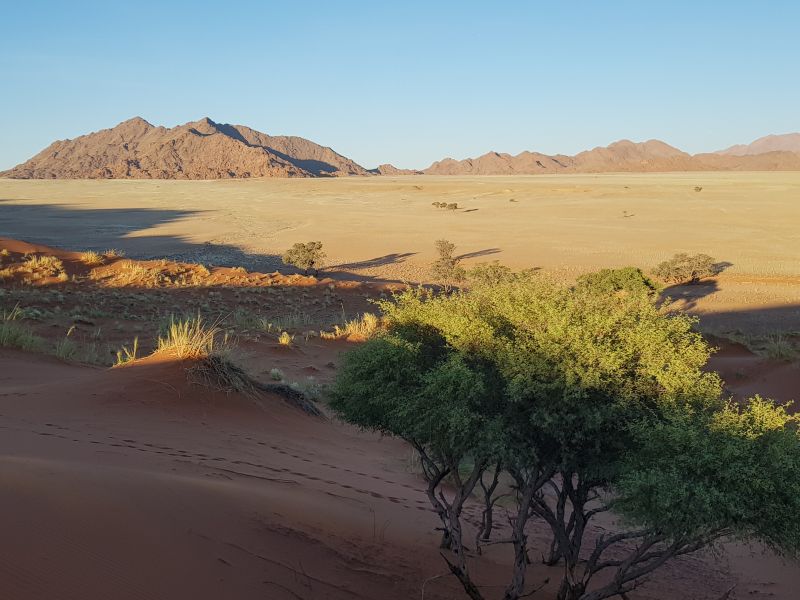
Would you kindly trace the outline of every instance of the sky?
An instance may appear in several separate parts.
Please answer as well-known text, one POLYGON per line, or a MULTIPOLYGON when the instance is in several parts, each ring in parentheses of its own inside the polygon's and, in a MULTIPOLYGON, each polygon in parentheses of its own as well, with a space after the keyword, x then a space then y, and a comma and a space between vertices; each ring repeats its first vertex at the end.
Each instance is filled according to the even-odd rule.
POLYGON ((442 157, 466 158, 494 150, 516 154, 524 150, 571 154, 620 139, 661 139, 691 153, 712 151, 768 134, 800 131, 800 2, 794 1, 554 1, 327 1, 193 2, 0 0, 0 170, 22 162, 57 139, 71 138, 140 116, 157 125, 173 126, 207 116, 218 122, 247 125, 269 134, 298 135, 330 147, 369 168, 388 162, 400 167, 421 168, 442 157))

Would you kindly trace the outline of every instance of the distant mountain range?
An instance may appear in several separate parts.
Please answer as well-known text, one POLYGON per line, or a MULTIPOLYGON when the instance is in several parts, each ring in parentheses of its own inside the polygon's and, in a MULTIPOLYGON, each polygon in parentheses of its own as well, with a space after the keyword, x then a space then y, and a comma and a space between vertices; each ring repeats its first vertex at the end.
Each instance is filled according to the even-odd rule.
POLYGON ((766 136, 746 145, 738 145, 718 152, 690 155, 657 139, 638 143, 624 140, 573 155, 550 155, 526 151, 516 155, 490 152, 479 157, 460 160, 446 158, 423 170, 400 169, 388 164, 369 170, 329 148, 300 137, 267 135, 242 125, 219 124, 207 118, 171 128, 152 125, 137 116, 109 129, 54 143, 29 160, 7 171, 0 172, 0 176, 21 179, 94 178, 211 179, 261 177, 305 177, 426 174, 445 175, 503 175, 553 173, 785 170, 800 170, 800 133, 766 136))
POLYGON ((261 177, 308 177, 354 175, 367 175, 368 171, 353 161, 327 148, 300 137, 267 135, 244 126, 219 124, 207 118, 171 128, 153 126, 142 118, 136 117, 111 128, 69 140, 57 141, 26 162, 0 174, 7 177, 28 179, 63 178, 211 179, 261 177))

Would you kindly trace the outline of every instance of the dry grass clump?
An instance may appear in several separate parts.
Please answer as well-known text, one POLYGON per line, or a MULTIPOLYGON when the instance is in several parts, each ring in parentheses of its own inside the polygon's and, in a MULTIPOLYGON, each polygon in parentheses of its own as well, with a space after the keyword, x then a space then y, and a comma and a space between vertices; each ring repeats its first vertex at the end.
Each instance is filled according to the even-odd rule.
POLYGON ((68 330, 64 338, 63 338, 57 342, 54 351, 54 355, 60 359, 66 361, 74 360, 78 352, 78 346, 70 337, 76 328, 73 324, 68 330))
POLYGON ((13 277, 15 273, 15 269, 11 268, 3 268, 5 269, 0 269, 0 282, 9 279, 13 278, 13 277))
POLYGON ((343 326, 335 325, 333 332, 320 332, 320 337, 327 340, 352 337, 362 339, 368 339, 374 335, 380 329, 381 323, 380 317, 372 313, 365 313, 358 318, 345 322, 343 326))
POLYGON ((764 342, 764 352, 766 356, 773 359, 790 361, 798 357, 798 351, 787 336, 781 332, 777 332, 767 336, 764 342))
POLYGON ((58 257, 47 255, 27 255, 24 259, 21 269, 26 272, 30 273, 39 277, 49 277, 58 276, 64 273, 64 266, 62 261, 58 257))
POLYGON ((287 346, 291 346, 295 337, 284 330, 278 337, 278 341, 280 345, 287 346))
POLYGON ((97 252, 93 251, 86 251, 80 254, 80 261, 89 266, 98 266, 104 264, 106 259, 103 255, 97 252))
POLYGON ((10 255, 10 253, 8 249, 4 248, 0 250, 0 263, 4 262, 10 255))
POLYGON ((121 258, 125 256, 125 252, 121 250, 115 249, 109 249, 103 252, 103 256, 107 259, 121 258))
POLYGON ((116 352, 116 360, 113 366, 116 367, 130 363, 136 360, 138 351, 138 336, 134 338, 132 347, 129 349, 126 345, 116 352))
POLYGON ((0 347, 4 347, 15 348, 27 351, 40 350, 43 346, 43 340, 34 334, 30 329, 19 322, 23 314, 19 306, 17 305, 9 311, 4 310, 0 315, 0 347))
POLYGON ((181 319, 171 318, 164 335, 158 337, 156 353, 168 352, 180 359, 192 359, 205 358, 214 353, 215 339, 221 331, 215 324, 207 325, 199 315, 191 318, 181 319))
POLYGON ((164 280, 163 276, 158 268, 149 268, 137 262, 130 260, 126 260, 121 265, 123 279, 129 283, 135 283, 149 287, 158 287, 164 280))
POLYGON ((188 370, 188 375, 191 382, 197 384, 227 393, 237 392, 256 399, 259 395, 255 382, 245 371, 230 360, 226 352, 217 352, 202 358, 188 370))

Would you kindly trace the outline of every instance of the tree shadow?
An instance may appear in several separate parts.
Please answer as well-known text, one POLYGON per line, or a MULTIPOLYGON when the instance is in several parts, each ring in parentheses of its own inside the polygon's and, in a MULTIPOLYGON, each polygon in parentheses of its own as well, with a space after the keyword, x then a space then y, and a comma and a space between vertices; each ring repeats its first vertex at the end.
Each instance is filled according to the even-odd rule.
POLYGON ((502 251, 498 248, 490 248, 486 249, 462 254, 455 257, 458 260, 463 260, 481 257, 499 253, 502 251))
POLYGON ((367 260, 348 263, 343 263, 335 265, 331 265, 327 268, 337 270, 341 269, 346 270, 372 268, 405 262, 406 259, 417 254, 416 252, 409 252, 405 253, 393 253, 367 260))
POLYGON ((672 301, 670 306, 682 310, 691 310, 696 308, 698 301, 709 296, 719 291, 719 285, 717 279, 707 279, 693 284, 679 284, 666 287, 661 293, 659 299, 662 303, 668 300, 672 301))

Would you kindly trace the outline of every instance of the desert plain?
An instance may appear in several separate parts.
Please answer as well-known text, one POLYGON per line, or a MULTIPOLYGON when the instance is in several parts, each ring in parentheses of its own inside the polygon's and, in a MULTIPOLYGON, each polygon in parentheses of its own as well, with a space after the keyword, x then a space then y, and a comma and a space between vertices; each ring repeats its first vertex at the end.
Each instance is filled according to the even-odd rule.
MULTIPOLYGON (((209 181, 0 180, 0 248, 8 249, 11 263, 32 252, 60 257, 67 281, 3 282, 2 308, 24 307, 34 333, 56 349, 47 355, 0 349, 0 531, 0 597, 23 600, 61 598, 287 598, 457 598, 460 593, 437 552, 436 519, 425 498, 408 448, 399 441, 364 433, 322 415, 311 415, 270 390, 255 399, 191 382, 182 363, 151 352, 164 315, 204 313, 235 339, 237 360, 259 381, 282 380, 310 393, 331 380, 340 356, 359 336, 317 335, 373 309, 370 301, 405 283, 427 282, 437 238, 454 242, 466 265, 497 260, 516 269, 535 268, 569 279, 595 269, 632 265, 647 270, 677 252, 707 252, 724 266, 720 275, 698 284, 665 289, 679 307, 699 316, 699 327, 720 349, 711 360, 733 397, 761 394, 788 402, 800 388, 799 363, 775 356, 774 347, 797 345, 800 323, 800 173, 697 173, 468 177, 421 176, 209 181), (316 279, 287 272, 278 258, 293 242, 321 240, 329 265, 316 279), (88 268, 78 252, 113 248, 125 253, 88 268), (142 358, 109 370, 116 349, 130 348, 136 338, 142 358), (275 334, 286 331, 294 337, 292 344, 279 344, 275 334), (432 202, 458 203, 456 211, 433 207, 432 202)), ((731 543, 718 555, 703 553, 677 559, 629 597, 656 600, 743 598, 788 600, 795 597, 800 566, 754 546, 731 543)), ((487 590, 504 584, 493 568, 510 560, 500 547, 492 547, 475 573, 487 590)), ((536 566, 529 576, 547 592, 548 567, 536 566)), ((531 547, 546 543, 545 530, 533 525, 531 547)), ((466 510, 474 526, 479 510, 474 505, 466 510)))

